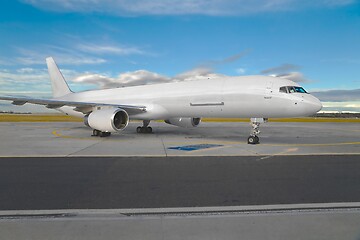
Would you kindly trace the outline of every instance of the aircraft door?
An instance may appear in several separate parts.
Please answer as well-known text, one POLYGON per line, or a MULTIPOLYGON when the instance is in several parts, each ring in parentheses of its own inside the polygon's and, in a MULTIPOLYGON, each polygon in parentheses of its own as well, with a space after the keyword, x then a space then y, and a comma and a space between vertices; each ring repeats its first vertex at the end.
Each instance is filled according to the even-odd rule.
POLYGON ((265 95, 264 98, 268 100, 270 100, 272 98, 273 88, 273 81, 268 81, 266 85, 265 91, 265 95))

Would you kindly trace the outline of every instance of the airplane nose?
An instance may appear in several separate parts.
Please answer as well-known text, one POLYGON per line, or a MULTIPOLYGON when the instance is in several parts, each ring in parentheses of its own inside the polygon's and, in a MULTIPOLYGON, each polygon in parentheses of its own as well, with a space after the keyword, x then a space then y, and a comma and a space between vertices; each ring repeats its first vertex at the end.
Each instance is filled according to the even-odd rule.
POLYGON ((318 99, 317 98, 318 102, 316 104, 316 110, 317 108, 316 112, 320 111, 321 110, 323 106, 320 100, 318 99))
POLYGON ((311 102, 310 100, 309 102, 311 106, 311 110, 312 108, 313 113, 316 113, 321 110, 323 106, 322 105, 321 101, 315 97, 312 96, 311 102))

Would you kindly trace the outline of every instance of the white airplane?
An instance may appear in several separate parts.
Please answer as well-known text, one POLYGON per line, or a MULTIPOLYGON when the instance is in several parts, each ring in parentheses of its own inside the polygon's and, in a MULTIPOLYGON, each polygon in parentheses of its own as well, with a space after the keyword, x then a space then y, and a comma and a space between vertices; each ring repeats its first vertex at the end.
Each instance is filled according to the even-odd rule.
POLYGON ((62 74, 53 59, 50 57, 46 59, 52 86, 53 98, 49 99, 8 96, 0 96, 0 100, 10 100, 15 105, 22 105, 27 103, 44 105, 48 108, 55 109, 70 116, 83 117, 85 125, 93 129, 93 136, 105 137, 112 133, 122 131, 128 124, 130 119, 143 120, 143 126, 137 128, 137 133, 151 133, 153 128, 149 127, 150 120, 165 120, 166 123, 182 127, 197 127, 203 117, 218 118, 251 118, 252 128, 248 141, 249 145, 259 143, 260 123, 266 122, 268 118, 277 118, 307 116, 317 113, 322 107, 321 102, 316 98, 305 91, 301 86, 294 82, 283 78, 264 76, 222 77, 211 79, 167 83, 120 88, 88 91, 74 93, 69 88, 62 74))

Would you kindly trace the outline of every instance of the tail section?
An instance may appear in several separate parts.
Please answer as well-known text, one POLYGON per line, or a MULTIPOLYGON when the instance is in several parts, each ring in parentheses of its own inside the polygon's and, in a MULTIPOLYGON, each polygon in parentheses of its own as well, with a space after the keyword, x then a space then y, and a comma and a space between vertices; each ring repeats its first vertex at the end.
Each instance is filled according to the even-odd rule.
POLYGON ((55 62, 53 58, 49 56, 46 60, 47 65, 49 74, 50 76, 52 87, 53 96, 54 98, 61 97, 68 94, 72 92, 66 82, 63 76, 55 62))

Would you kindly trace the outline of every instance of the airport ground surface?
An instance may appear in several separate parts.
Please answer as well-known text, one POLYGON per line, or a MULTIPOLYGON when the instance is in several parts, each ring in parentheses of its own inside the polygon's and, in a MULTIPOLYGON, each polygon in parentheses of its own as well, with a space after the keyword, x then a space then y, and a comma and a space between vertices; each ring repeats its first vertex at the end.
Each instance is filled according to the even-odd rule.
POLYGON ((272 122, 261 125, 260 145, 248 145, 246 141, 250 128, 249 123, 240 122, 214 123, 206 122, 194 129, 183 129, 156 122, 151 124, 154 130, 154 134, 138 134, 134 132, 139 123, 132 123, 120 134, 115 134, 108 138, 91 137, 91 131, 78 122, 1 122, 0 127, 0 232, 3 239, 51 239, 145 239, 212 239, 360 239, 360 124, 355 122, 342 122, 330 123, 272 122))
POLYGON ((124 157, 101 158, 87 157, 57 158, 1 158, 0 163, 0 183, 1 187, 0 210, 76 209, 117 209, 206 207, 318 203, 353 202, 360 202, 360 163, 359 155, 325 155, 323 156, 275 156, 270 159, 262 159, 256 156, 242 157, 184 157, 152 158, 136 157, 132 158, 124 157))
POLYGON ((271 122, 261 125, 260 145, 248 145, 246 141, 250 131, 250 124, 245 122, 212 123, 206 122, 194 129, 185 129, 157 122, 151 123, 154 133, 150 134, 136 134, 136 128, 140 123, 132 123, 123 131, 107 138, 91 137, 91 130, 79 122, 37 122, 33 123, 25 122, 2 122, 0 126, 1 137, 0 146, 0 156, 129 156, 257 156, 261 155, 267 158, 274 155, 360 154, 360 123, 329 123, 271 122))
POLYGON ((91 130, 78 122, 2 122, 0 126, 1 135, 0 148, 0 183, 3 194, 0 201, 0 210, 19 209, 109 208, 148 208, 282 204, 333 202, 360 202, 360 160, 360 123, 267 123, 262 125, 261 144, 251 145, 246 143, 250 123, 235 122, 229 123, 204 123, 199 127, 191 129, 180 128, 157 122, 152 123, 154 134, 138 134, 135 130, 139 123, 133 122, 122 132, 106 138, 91 137, 91 130))

